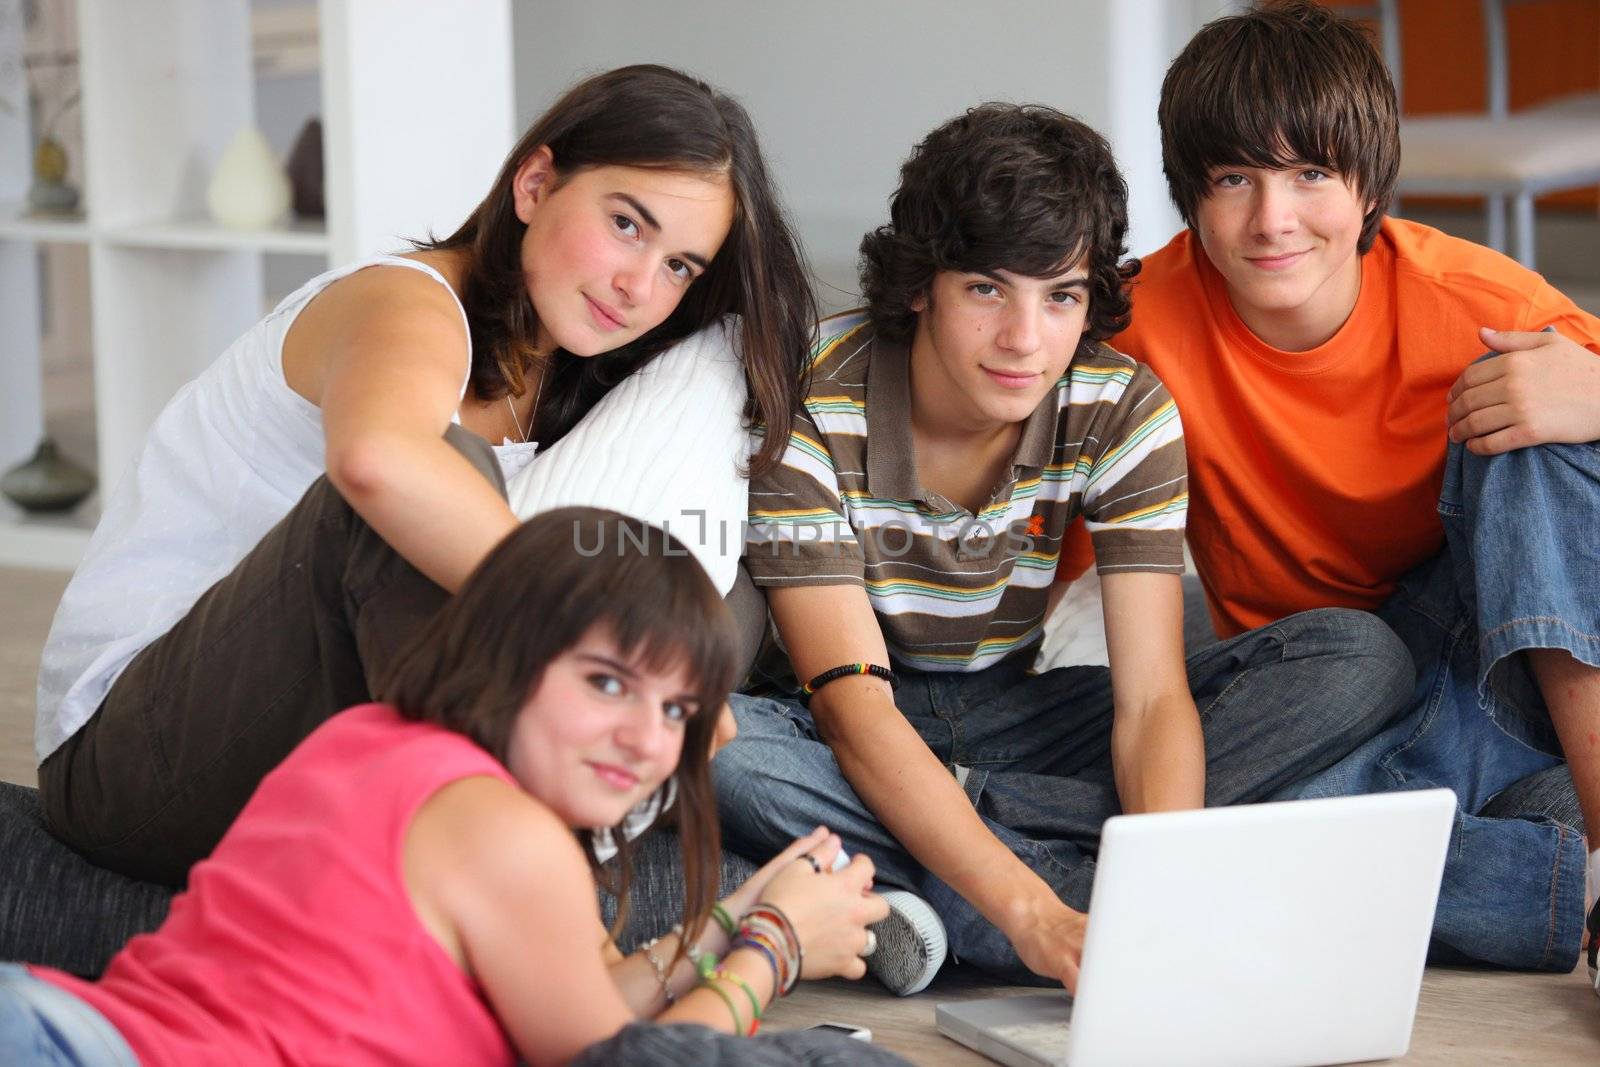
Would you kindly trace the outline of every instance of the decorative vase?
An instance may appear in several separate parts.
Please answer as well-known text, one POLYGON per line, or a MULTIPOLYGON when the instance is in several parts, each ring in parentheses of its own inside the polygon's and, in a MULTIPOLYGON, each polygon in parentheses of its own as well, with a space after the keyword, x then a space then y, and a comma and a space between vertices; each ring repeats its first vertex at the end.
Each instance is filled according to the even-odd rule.
POLYGON ((324 183, 324 158, 322 125, 319 118, 310 118, 297 137, 289 156, 286 168, 292 191, 292 210, 297 217, 312 219, 325 218, 324 183))
POLYGON ((36 512, 53 512, 70 510, 85 499, 96 487, 96 478, 90 471, 61 456, 53 439, 45 437, 30 460, 8 471, 0 480, 0 493, 25 510, 36 512))
POLYGON ((284 215, 290 204, 289 182, 263 134, 253 126, 241 130, 226 149, 216 167, 207 190, 207 204, 214 219, 223 226, 239 229, 259 229, 272 225, 284 215))
POLYGON ((52 138, 45 137, 38 143, 34 158, 34 180, 28 191, 27 198, 30 209, 40 214, 75 215, 80 197, 77 189, 65 181, 68 170, 68 161, 64 147, 52 138))

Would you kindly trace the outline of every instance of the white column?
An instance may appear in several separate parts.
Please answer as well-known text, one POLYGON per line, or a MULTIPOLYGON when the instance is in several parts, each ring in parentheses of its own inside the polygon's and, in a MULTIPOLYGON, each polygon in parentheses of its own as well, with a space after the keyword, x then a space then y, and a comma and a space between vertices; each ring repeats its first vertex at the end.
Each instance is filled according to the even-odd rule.
POLYGON ((333 263, 403 246, 405 239, 448 235, 487 192, 514 138, 510 0, 472 0, 444 5, 433 0, 322 0, 320 21, 329 233, 333 263))
POLYGON ((1109 120, 1106 131, 1129 189, 1129 248, 1132 255, 1144 255, 1159 249, 1183 224, 1175 207, 1171 204, 1161 166, 1161 149, 1157 113, 1162 77, 1176 49, 1172 39, 1192 22, 1192 5, 1186 0, 1118 0, 1107 5, 1109 59, 1109 120))

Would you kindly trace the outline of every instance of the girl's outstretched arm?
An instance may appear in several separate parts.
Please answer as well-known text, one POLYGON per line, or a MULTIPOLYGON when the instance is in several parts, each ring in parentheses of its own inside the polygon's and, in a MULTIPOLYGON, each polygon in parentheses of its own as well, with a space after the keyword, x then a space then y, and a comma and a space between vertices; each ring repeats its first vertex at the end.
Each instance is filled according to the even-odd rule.
MULTIPOLYGON (((406 886, 421 921, 458 964, 476 979, 520 1054, 533 1065, 564 1063, 586 1046, 611 1036, 636 1017, 610 973, 593 877, 573 834, 550 810, 516 787, 497 779, 477 776, 448 785, 423 805, 407 833, 403 864, 406 886)), ((861 976, 865 925, 882 918, 888 907, 870 892, 871 862, 859 855, 841 873, 820 874, 792 859, 766 884, 762 900, 782 906, 806 948, 804 977, 861 976)), ((661 1022, 696 1022, 727 1032, 748 1032, 753 1018, 752 999, 765 1010, 775 995, 774 969, 760 950, 742 947, 721 958, 718 983, 691 987, 657 1018, 661 1022)))
POLYGON ((419 271, 401 267, 373 267, 340 279, 311 301, 292 326, 284 344, 284 371, 291 387, 322 410, 328 477, 353 508, 401 555, 445 589, 454 591, 489 550, 516 526, 516 518, 494 487, 442 438, 461 402, 460 390, 468 365, 468 337, 459 309, 443 286, 419 271))

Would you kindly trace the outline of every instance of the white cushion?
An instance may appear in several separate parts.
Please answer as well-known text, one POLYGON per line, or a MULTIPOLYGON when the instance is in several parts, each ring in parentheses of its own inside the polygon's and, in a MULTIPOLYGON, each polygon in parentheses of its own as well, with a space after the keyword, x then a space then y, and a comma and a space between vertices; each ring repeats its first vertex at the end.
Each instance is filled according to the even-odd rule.
POLYGON ((739 319, 730 316, 678 343, 612 389, 563 439, 541 452, 535 462, 508 480, 508 499, 514 513, 523 520, 555 508, 574 505, 608 508, 668 529, 695 555, 724 596, 732 587, 744 546, 743 531, 747 516, 748 482, 739 470, 756 446, 744 423, 746 384, 736 345, 739 319))

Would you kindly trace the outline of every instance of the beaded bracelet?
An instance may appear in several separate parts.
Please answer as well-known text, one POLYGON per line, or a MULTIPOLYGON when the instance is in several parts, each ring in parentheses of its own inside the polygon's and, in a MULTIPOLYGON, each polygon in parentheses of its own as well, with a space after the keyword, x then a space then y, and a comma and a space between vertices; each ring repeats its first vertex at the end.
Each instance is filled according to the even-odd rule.
POLYGON ((761 1006, 759 1000, 750 984, 740 975, 724 968, 718 968, 711 976, 712 980, 730 981, 735 983, 745 992, 752 1006, 753 1017, 747 1036, 754 1036, 759 1027, 762 1016, 761 1006))
MULTIPOLYGON (((669 972, 668 965, 656 957, 654 950, 663 937, 657 937, 644 944, 644 956, 650 964, 665 998, 665 1002, 669 1007, 675 1003, 676 998, 669 986, 669 972)), ((678 932, 676 927, 673 932, 678 932)))
POLYGON ((888 682, 893 690, 898 690, 899 679, 890 668, 875 664, 860 662, 841 665, 829 669, 817 675, 801 687, 802 700, 808 700, 819 689, 833 681, 843 677, 868 675, 880 678, 888 682))

